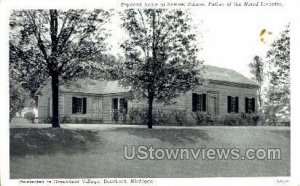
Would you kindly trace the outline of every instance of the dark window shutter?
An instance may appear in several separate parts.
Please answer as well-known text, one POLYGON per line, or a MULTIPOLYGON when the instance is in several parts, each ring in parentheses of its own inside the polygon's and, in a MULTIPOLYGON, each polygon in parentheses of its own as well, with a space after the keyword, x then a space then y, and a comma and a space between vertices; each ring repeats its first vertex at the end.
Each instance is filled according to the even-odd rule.
POLYGON ((235 112, 238 113, 239 111, 239 98, 237 97, 235 97, 235 112))
POLYGON ((255 98, 252 98, 252 111, 255 112, 255 98))
POLYGON ((83 114, 86 114, 86 106, 87 106, 86 102, 86 98, 83 98, 83 114))
POLYGON ((75 114, 76 112, 76 97, 72 97, 72 113, 75 114))
POLYGON ((194 93, 192 95, 192 111, 195 112, 197 111, 197 95, 198 94, 194 93))
POLYGON ((231 96, 228 96, 228 113, 232 112, 231 111, 231 96))
POLYGON ((245 113, 248 113, 249 111, 249 99, 247 96, 245 99, 245 113))
POLYGON ((202 97, 202 111, 204 111, 205 113, 206 109, 206 94, 203 94, 202 97))

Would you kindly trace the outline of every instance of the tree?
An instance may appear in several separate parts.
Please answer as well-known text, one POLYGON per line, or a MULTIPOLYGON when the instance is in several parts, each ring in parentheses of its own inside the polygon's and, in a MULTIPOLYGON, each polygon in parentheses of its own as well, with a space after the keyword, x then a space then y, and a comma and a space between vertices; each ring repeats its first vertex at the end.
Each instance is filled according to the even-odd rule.
POLYGON ((257 56, 254 56, 253 61, 249 64, 250 72, 253 76, 258 85, 258 92, 259 108, 262 108, 262 87, 264 79, 264 64, 261 57, 257 56))
POLYGON ((111 14, 107 11, 99 9, 91 11, 85 10, 55 10, 31 10, 13 11, 10 20, 10 62, 19 72, 23 77, 22 86, 30 89, 32 94, 37 88, 43 82, 50 77, 51 81, 53 105, 52 106, 53 112, 52 127, 59 127, 59 85, 66 81, 70 80, 76 77, 85 76, 89 70, 99 67, 95 62, 95 58, 106 50, 106 45, 105 40, 109 35, 103 25, 108 22, 111 14))
POLYGON ((9 120, 11 121, 16 115, 19 112, 29 104, 28 101, 30 98, 29 94, 26 92, 20 83, 16 82, 17 81, 10 80, 10 111, 9 120))
POLYGON ((280 37, 273 42, 270 49, 267 53, 267 61, 270 66, 270 70, 269 74, 270 78, 270 83, 268 91, 267 103, 270 108, 269 109, 275 112, 276 117, 281 116, 281 118, 285 118, 289 120, 290 110, 290 46, 289 25, 287 25, 285 30, 281 33, 280 37))
POLYGON ((124 86, 130 86, 136 97, 140 98, 147 99, 148 103, 148 118, 147 122, 148 128, 152 128, 153 122, 152 114, 154 101, 161 102, 169 104, 173 98, 177 97, 180 93, 185 92, 201 84, 203 79, 200 73, 202 63, 197 60, 197 55, 198 49, 196 43, 196 35, 191 25, 191 20, 188 13, 181 10, 149 9, 131 9, 126 11, 122 14, 123 26, 127 32, 129 37, 121 46, 125 52, 125 61, 122 67, 120 81, 124 86))

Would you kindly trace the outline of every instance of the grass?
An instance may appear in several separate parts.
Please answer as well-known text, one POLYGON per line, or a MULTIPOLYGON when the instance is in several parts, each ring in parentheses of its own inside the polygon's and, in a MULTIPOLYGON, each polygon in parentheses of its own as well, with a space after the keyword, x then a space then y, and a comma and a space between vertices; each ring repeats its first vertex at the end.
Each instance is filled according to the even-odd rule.
POLYGON ((289 128, 280 130, 274 127, 267 128, 251 127, 221 127, 180 129, 170 128, 156 128, 149 130, 145 128, 123 127, 114 127, 106 128, 100 125, 97 129, 81 129, 63 128, 59 129, 45 128, 10 128, 10 174, 11 178, 81 178, 112 177, 216 177, 220 176, 224 177, 233 176, 237 177, 250 176, 290 176, 290 147, 289 128), (198 148, 204 145, 211 148, 230 148, 235 147, 244 150, 248 148, 280 148, 282 153, 282 160, 200 160, 140 160, 136 159, 127 161, 124 157, 124 145, 133 146, 141 145, 152 146, 156 148, 168 148, 172 147, 181 148, 198 148))
POLYGON ((11 156, 39 155, 49 155, 59 153, 71 154, 78 153, 82 153, 86 152, 96 143, 100 143, 99 139, 96 138, 96 132, 87 130, 72 130, 68 129, 46 128, 41 129, 37 128, 15 128, 10 131, 11 135, 10 146, 11 146, 10 153, 11 156))

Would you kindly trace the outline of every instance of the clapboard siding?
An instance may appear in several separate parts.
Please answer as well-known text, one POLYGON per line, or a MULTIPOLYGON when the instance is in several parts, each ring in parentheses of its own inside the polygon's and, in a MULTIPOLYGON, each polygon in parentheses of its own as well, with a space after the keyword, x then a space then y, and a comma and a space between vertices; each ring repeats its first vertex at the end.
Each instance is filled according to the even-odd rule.
MULTIPOLYGON (((180 94, 179 96, 173 99, 172 100, 170 104, 159 103, 154 101, 153 106, 153 108, 168 110, 182 110, 186 109, 186 96, 184 94, 180 94)), ((134 108, 148 108, 148 104, 146 99, 139 99, 141 100, 134 99, 133 101, 132 99, 131 107, 134 108)))
MULTIPOLYGON (((44 87, 41 92, 39 96, 38 94, 38 108, 39 118, 39 122, 42 122, 49 117, 52 117, 52 93, 51 82, 48 82, 44 87), (50 105, 48 105, 48 99, 50 99, 50 105), (50 109, 50 115, 48 115, 48 109, 50 109), (50 108, 47 107, 51 106, 50 107, 50 108)), ((60 116, 64 114, 64 96, 63 94, 59 94, 59 112, 60 116)))
POLYGON ((65 111, 63 117, 80 118, 88 118, 93 119, 92 112, 93 114, 93 100, 96 99, 102 100, 103 99, 102 96, 98 95, 90 95, 82 93, 65 93, 64 96, 64 107, 65 111), (82 98, 86 98, 86 114, 77 113, 75 114, 72 113, 72 99, 73 97, 82 98))
MULTIPOLYGON (((208 95, 211 91, 218 95, 218 100, 217 104, 218 110, 218 116, 223 116, 227 114, 227 97, 230 96, 235 97, 239 97, 239 112, 245 112, 245 97, 252 98, 256 98, 256 111, 257 109, 257 89, 254 87, 240 86, 216 83, 211 82, 205 85, 200 86, 194 90, 180 95, 172 100, 172 104, 166 105, 162 103, 154 102, 153 107, 161 109, 166 111, 175 110, 185 110, 187 114, 187 119, 193 120, 192 115, 192 93, 197 93, 202 94, 204 93, 208 95)), ((81 118, 93 118, 93 101, 97 99, 101 100, 101 115, 104 123, 112 123, 111 118, 112 98, 118 98, 127 97, 129 93, 107 94, 102 95, 79 93, 66 93, 68 92, 60 93, 59 100, 59 107, 60 117, 81 118), (85 97, 87 100, 86 114, 72 114, 72 97, 85 97)), ((51 85, 48 81, 48 83, 42 90, 38 96, 38 102, 39 118, 43 119, 48 117, 48 99, 49 97, 52 105, 51 92, 51 85)), ((147 99, 137 100, 139 99, 128 100, 128 108, 148 108, 147 99)), ((52 110, 50 110, 50 115, 52 115, 52 110)), ((207 101, 209 99, 207 95, 206 97, 207 101)), ((208 104, 205 105, 208 107, 208 104)))
MULTIPOLYGON (((227 114, 227 97, 230 96, 235 97, 239 97, 239 112, 245 112, 245 98, 247 97, 251 98, 255 98, 256 102, 255 106, 257 111, 257 90, 254 88, 246 88, 233 86, 229 86, 217 84, 215 84, 209 83, 211 84, 204 85, 199 87, 192 91, 187 92, 186 95, 186 106, 187 104, 186 110, 188 114, 187 117, 192 120, 191 112, 192 114, 192 93, 196 93, 203 94, 203 93, 207 94, 210 92, 214 92, 218 93, 219 97, 218 106, 218 116, 223 116, 227 114)), ((208 100, 208 95, 207 98, 208 100)))

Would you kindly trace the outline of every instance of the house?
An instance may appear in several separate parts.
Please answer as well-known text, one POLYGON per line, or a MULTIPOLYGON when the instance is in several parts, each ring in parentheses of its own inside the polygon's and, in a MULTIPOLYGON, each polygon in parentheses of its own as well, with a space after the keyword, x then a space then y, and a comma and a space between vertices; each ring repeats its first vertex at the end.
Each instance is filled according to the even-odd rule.
MULTIPOLYGON (((205 76, 207 83, 179 96, 173 100, 174 103, 170 105, 164 105, 160 103, 154 104, 154 107, 158 107, 166 111, 171 110, 180 110, 185 111, 187 119, 193 120, 191 113, 199 111, 208 112, 213 115, 219 117, 223 116, 229 113, 251 112, 255 112, 257 108, 257 84, 234 70, 206 65, 205 67, 206 71, 205 76)), ((115 112, 127 113, 130 108, 147 108, 147 104, 146 100, 131 99, 130 89, 120 86, 117 81, 105 81, 86 79, 80 79, 73 84, 68 86, 64 85, 60 86, 59 105, 60 118, 69 118, 79 120, 86 119, 95 123, 112 123, 115 119, 115 112)), ((51 82, 49 80, 46 85, 41 87, 36 93, 38 96, 38 108, 40 123, 52 116, 51 82)))

